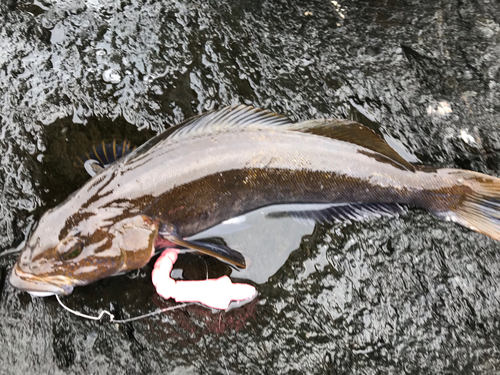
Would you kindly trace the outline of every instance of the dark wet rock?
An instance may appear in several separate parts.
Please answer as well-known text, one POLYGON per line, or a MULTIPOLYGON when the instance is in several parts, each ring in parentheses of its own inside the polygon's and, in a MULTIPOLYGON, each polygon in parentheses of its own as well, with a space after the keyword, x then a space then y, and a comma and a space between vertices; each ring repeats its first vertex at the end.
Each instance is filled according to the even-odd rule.
MULTIPOLYGON (((135 144, 192 115, 234 103, 252 104, 300 120, 321 117, 352 117, 372 127, 409 160, 435 167, 467 168, 500 176, 500 8, 497 2, 431 1, 313 1, 306 3, 289 0, 229 1, 56 1, 3 0, 0 9, 0 251, 19 245, 43 212, 61 201, 87 177, 73 166, 72 158, 101 140, 126 139, 135 144)), ((326 373, 330 374, 423 373, 494 373, 499 371, 500 245, 493 240, 450 223, 440 221, 417 209, 399 217, 346 225, 320 226, 302 240, 285 264, 267 282, 258 286, 259 296, 253 303, 224 314, 193 306, 125 325, 83 320, 64 311, 53 298, 37 299, 3 284, 0 299, 0 372, 10 374, 48 373, 185 374, 214 373, 326 373)), ((148 268, 133 277, 119 276, 77 290, 63 301, 73 308, 91 315, 106 308, 123 319, 175 304, 155 295, 148 268)), ((0 280, 4 280, 15 256, 0 257, 0 280)), ((197 275, 194 268, 184 276, 197 275)))
POLYGON ((66 369, 73 365, 76 356, 75 349, 73 343, 73 339, 74 335, 71 329, 63 324, 63 325, 55 323, 53 327, 53 333, 52 331, 53 339, 52 346, 54 350, 55 357, 54 360, 58 368, 62 369, 66 369))

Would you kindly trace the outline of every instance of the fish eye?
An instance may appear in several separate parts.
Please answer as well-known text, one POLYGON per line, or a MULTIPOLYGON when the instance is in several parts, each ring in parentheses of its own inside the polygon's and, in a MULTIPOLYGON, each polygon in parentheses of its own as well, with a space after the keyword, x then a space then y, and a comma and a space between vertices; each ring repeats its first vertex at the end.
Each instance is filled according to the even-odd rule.
POLYGON ((73 236, 72 238, 66 239, 59 243, 57 250, 61 257, 65 260, 70 260, 75 258, 80 255, 83 249, 84 245, 82 240, 73 236))

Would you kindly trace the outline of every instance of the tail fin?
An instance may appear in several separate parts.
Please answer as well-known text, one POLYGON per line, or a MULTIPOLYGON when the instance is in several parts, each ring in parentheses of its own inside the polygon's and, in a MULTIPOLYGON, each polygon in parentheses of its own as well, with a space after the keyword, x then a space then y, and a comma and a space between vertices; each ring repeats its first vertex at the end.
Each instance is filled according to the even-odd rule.
POLYGON ((449 173, 456 176, 458 183, 462 184, 465 190, 462 198, 456 208, 444 215, 447 219, 458 223, 473 230, 486 235, 496 240, 500 240, 500 178, 493 177, 480 173, 462 170, 456 170, 449 173))

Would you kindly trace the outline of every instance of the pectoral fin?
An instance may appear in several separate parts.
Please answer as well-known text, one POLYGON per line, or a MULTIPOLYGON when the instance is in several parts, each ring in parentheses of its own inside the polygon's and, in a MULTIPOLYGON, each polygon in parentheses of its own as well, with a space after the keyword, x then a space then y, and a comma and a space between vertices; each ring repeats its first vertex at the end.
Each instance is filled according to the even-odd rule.
POLYGON ((100 162, 96 160, 90 159, 86 161, 85 160, 84 167, 85 169, 90 176, 93 177, 97 174, 104 170, 104 168, 100 162))
POLYGON ((160 226, 159 235, 165 239, 179 246, 180 246, 195 250, 201 253, 212 256, 222 261, 236 266, 240 268, 246 268, 246 264, 245 259, 241 253, 223 244, 217 243, 206 242, 198 240, 188 240, 184 239, 177 234, 177 232, 173 226, 165 223, 160 226))
POLYGON ((81 166, 83 165, 88 174, 92 177, 101 171, 110 164, 135 150, 137 147, 131 147, 130 141, 117 142, 114 140, 110 143, 101 142, 101 145, 95 145, 84 155, 78 156, 75 165, 81 166))

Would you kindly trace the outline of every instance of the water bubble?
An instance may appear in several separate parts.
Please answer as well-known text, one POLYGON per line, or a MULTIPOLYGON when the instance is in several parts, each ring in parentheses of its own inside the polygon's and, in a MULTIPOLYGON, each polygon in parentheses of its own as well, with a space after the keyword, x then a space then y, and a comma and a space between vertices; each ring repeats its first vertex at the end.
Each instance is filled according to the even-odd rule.
POLYGON ((33 144, 28 144, 26 147, 27 152, 31 155, 33 155, 36 151, 36 146, 33 144))
POLYGON ((446 116, 453 112, 450 103, 443 101, 441 101, 436 104, 432 104, 427 107, 427 113, 430 115, 446 116))
POLYGON ((65 30, 63 26, 61 25, 57 25, 52 29, 51 33, 51 37, 50 40, 51 44, 56 44, 60 43, 64 40, 65 34, 65 30))
POLYGON ((120 82, 121 81, 121 77, 119 73, 114 69, 108 69, 104 71, 102 76, 104 81, 106 82, 115 84, 120 82))
POLYGON ((460 136, 465 143, 469 145, 476 144, 476 141, 474 137, 469 133, 467 129, 462 129, 460 132, 460 136))

